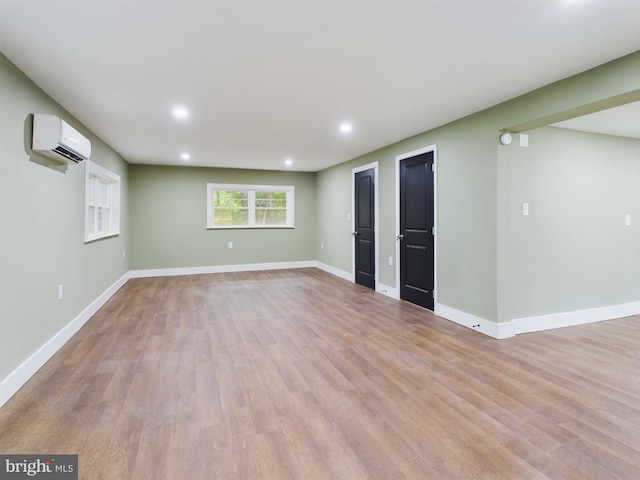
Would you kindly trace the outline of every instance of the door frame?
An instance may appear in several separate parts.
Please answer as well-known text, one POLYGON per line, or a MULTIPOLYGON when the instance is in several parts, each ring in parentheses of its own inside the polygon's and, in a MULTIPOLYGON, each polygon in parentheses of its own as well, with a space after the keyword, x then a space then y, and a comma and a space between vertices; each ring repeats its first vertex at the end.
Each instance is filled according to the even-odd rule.
POLYGON ((433 151, 433 168, 434 180, 433 185, 434 231, 434 256, 433 260, 434 266, 434 312, 438 304, 438 265, 437 261, 438 255, 438 232, 437 201, 438 197, 437 192, 437 175, 438 171, 437 164, 437 145, 433 144, 422 148, 401 154, 396 156, 395 169, 395 200, 396 204, 395 213, 395 247, 396 269, 396 300, 401 298, 400 289, 400 244, 398 237, 400 234, 400 162, 407 159, 433 151))
MULTIPOLYGON (((352 203, 351 212, 351 232, 355 231, 355 178, 357 173, 371 169, 374 169, 374 239, 375 271, 374 273, 375 291, 378 291, 379 281, 379 213, 379 188, 378 175, 379 163, 378 161, 357 167, 352 169, 351 182, 351 199, 352 203)), ((355 283, 356 272, 355 245, 355 241, 352 236, 351 249, 352 262, 351 275, 351 281, 355 283)))

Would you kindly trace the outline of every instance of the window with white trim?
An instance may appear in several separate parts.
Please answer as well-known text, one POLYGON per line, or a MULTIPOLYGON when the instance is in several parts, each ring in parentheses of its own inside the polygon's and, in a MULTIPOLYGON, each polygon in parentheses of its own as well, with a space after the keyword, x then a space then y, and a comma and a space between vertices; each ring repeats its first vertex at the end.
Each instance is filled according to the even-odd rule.
POLYGON ((234 228, 294 228, 294 202, 295 186, 216 184, 209 183, 207 187, 207 229, 234 228))
POLYGON ((88 160, 85 163, 85 243, 99 239, 120 234, 120 176, 88 160))

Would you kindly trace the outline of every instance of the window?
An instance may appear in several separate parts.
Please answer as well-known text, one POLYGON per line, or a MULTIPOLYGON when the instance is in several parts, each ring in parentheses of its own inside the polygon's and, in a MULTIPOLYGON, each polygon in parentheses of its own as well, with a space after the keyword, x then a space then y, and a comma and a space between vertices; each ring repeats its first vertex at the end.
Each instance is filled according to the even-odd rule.
POLYGON ((120 177, 108 170, 87 159, 85 166, 85 243, 110 236, 119 235, 120 231, 120 177))
POLYGON ((207 228, 213 229, 218 228, 294 228, 294 196, 295 186, 259 186, 224 184, 207 184, 207 228))

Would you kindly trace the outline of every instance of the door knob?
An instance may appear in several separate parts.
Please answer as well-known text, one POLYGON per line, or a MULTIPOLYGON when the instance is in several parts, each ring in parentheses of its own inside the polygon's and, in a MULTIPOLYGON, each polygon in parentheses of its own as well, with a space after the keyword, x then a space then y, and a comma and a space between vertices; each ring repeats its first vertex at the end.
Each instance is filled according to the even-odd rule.
POLYGON ((352 236, 354 236, 354 237, 358 235, 358 233, 359 232, 356 231, 352 232, 352 236))
POLYGON ((401 240, 400 241, 404 239, 404 235, 401 234, 397 236, 397 240, 401 240))

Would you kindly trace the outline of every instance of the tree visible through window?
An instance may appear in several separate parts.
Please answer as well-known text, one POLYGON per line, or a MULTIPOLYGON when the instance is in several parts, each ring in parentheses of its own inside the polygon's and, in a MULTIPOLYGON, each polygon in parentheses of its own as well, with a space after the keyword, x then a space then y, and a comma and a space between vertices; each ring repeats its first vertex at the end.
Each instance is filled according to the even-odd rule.
POLYGON ((268 191, 266 192, 255 192, 255 218, 256 224, 265 225, 285 225, 287 222, 287 192, 278 192, 268 191))
POLYGON ((213 198, 213 223, 217 226, 233 226, 248 225, 249 211, 249 204, 248 191, 215 190, 212 192, 213 198))
POLYGON ((207 214, 207 228, 290 228, 294 226, 294 186, 257 186, 241 185, 207 184, 207 199, 208 203, 207 214))

